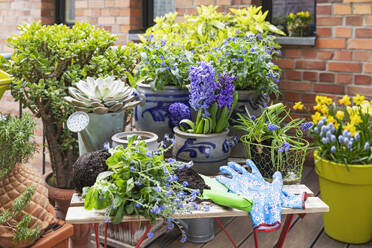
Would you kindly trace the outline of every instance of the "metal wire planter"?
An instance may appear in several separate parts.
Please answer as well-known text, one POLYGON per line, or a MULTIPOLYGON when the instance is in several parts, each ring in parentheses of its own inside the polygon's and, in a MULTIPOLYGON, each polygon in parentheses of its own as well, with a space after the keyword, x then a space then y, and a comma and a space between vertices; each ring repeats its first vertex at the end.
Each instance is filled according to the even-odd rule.
POLYGON ((307 150, 310 144, 304 139, 296 137, 291 137, 290 146, 291 144, 289 151, 280 152, 279 149, 282 146, 272 145, 270 140, 266 140, 262 143, 258 143, 249 139, 248 137, 244 136, 241 139, 244 145, 246 157, 254 162, 264 178, 269 181, 272 181, 272 176, 276 171, 280 171, 282 174, 284 183, 289 184, 297 183, 301 181, 303 166, 307 150))

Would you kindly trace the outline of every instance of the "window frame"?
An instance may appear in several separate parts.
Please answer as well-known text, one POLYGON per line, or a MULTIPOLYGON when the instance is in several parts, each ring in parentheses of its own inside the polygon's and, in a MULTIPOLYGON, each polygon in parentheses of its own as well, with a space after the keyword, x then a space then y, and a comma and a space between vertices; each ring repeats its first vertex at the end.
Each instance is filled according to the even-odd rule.
POLYGON ((66 5, 66 0, 55 0, 55 23, 58 24, 64 24, 70 27, 71 27, 76 23, 72 22, 67 22, 66 19, 66 10, 67 12, 66 5))

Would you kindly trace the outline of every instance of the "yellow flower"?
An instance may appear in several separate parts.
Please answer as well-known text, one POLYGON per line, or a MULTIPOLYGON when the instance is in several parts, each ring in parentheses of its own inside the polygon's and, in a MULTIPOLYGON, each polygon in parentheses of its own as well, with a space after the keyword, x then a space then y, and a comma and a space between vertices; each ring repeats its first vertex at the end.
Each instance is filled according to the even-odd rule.
POLYGON ((350 118, 350 123, 354 125, 357 125, 362 122, 362 120, 359 114, 354 114, 356 115, 352 115, 350 118))
POLYGON ((336 118, 340 119, 338 120, 343 120, 345 113, 342 111, 337 111, 336 114, 336 118))
POLYGON ((320 111, 323 115, 327 116, 329 111, 328 107, 326 105, 322 105, 320 111))
POLYGON ((325 97, 325 100, 327 105, 331 105, 333 103, 333 99, 329 97, 325 97))
POLYGON ((289 16, 292 20, 295 16, 293 13, 290 13, 289 16))
POLYGON ((321 120, 322 116, 319 112, 315 112, 315 114, 311 116, 313 121, 315 124, 319 122, 321 120))
POLYGON ((303 110, 304 106, 300 100, 298 103, 297 101, 293 107, 294 110, 303 110))
POLYGON ((305 17, 310 17, 309 11, 306 11, 305 13, 305 17))
POLYGON ((349 131, 351 134, 351 136, 354 136, 356 132, 356 127, 351 123, 347 123, 346 127, 345 125, 344 128, 344 129, 349 131))
POLYGON ((335 123, 336 121, 333 116, 329 115, 331 116, 328 116, 326 122, 327 120, 327 124, 331 123, 335 123))
POLYGON ((365 97, 358 94, 354 97, 353 98, 353 102, 357 105, 358 105, 362 104, 365 99, 365 97))
POLYGON ((351 105, 350 97, 348 95, 344 95, 342 99, 339 100, 340 105, 341 104, 345 104, 343 105, 347 106, 351 105))
POLYGON ((361 108, 361 112, 364 114, 370 114, 368 115, 372 116, 372 101, 371 103, 365 100, 360 106, 361 108))
POLYGON ((338 129, 340 125, 339 122, 336 122, 333 124, 336 130, 338 129))
POLYGON ((304 16, 304 12, 302 10, 301 12, 297 12, 297 16, 304 16))

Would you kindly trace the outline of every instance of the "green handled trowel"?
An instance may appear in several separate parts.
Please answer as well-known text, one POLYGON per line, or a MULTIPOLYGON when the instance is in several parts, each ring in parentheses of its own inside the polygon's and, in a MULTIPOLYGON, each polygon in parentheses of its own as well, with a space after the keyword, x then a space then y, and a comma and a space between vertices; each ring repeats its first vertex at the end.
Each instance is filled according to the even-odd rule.
POLYGON ((237 209, 242 210, 248 212, 250 211, 253 205, 253 201, 242 196, 237 194, 228 192, 228 189, 224 185, 220 183, 214 178, 208 177, 209 176, 200 175, 208 186, 211 188, 209 189, 203 189, 202 199, 208 199, 219 205, 237 209))

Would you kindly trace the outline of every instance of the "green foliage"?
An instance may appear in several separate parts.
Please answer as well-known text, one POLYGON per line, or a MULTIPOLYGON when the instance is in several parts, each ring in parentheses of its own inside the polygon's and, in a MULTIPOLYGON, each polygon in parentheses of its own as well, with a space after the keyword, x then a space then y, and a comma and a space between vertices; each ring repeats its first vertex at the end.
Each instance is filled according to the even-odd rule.
POLYGON ((33 154, 34 150, 34 143, 30 140, 33 136, 34 132, 35 123, 29 114, 25 113, 22 118, 13 117, 9 115, 8 116, 0 114, 0 178, 4 177, 8 173, 12 170, 15 165, 19 163, 26 162, 31 155, 33 154))
POLYGON ((183 46, 176 44, 167 42, 163 40, 164 41, 156 41, 145 43, 140 54, 141 60, 140 65, 139 63, 137 78, 146 83, 149 83, 153 90, 162 90, 164 86, 171 85, 181 88, 186 88, 186 86, 189 82, 188 77, 188 73, 190 66, 194 63, 193 54, 189 51, 185 50, 183 46))
POLYGON ((23 214, 22 210, 23 211, 27 206, 30 202, 32 197, 36 190, 32 187, 27 187, 25 191, 22 195, 15 199, 11 210, 6 210, 0 214, 0 224, 8 228, 13 232, 13 240, 16 244, 22 241, 36 240, 40 235, 41 231, 39 223, 33 230, 29 227, 32 220, 31 216, 23 214))
POLYGON ((124 149, 121 145, 110 151, 112 155, 106 161, 110 171, 103 172, 98 176, 96 182, 92 187, 83 189, 83 197, 85 197, 85 209, 106 209, 107 222, 110 222, 109 216, 113 216, 112 223, 119 223, 124 215, 141 215, 154 221, 160 217, 167 219, 168 223, 174 222, 171 218, 175 211, 179 211, 184 212, 190 209, 186 204, 187 201, 195 200, 198 192, 190 189, 178 183, 174 171, 180 167, 190 166, 190 163, 181 163, 169 158, 167 163, 164 159, 164 152, 167 151, 162 149, 157 152, 150 152, 145 142, 140 140, 136 136, 132 136, 128 141, 128 147, 124 149))

